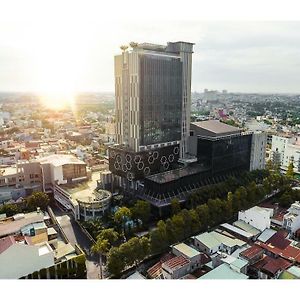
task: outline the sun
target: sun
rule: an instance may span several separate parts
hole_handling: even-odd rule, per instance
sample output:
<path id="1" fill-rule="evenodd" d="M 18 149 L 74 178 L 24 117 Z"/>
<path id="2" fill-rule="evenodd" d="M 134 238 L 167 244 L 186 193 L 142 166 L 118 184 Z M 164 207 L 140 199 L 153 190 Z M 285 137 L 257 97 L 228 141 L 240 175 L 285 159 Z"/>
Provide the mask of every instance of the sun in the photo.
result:
<path id="1" fill-rule="evenodd" d="M 84 80 L 83 75 L 87 67 L 86 58 L 88 54 L 88 49 L 84 40 L 78 38 L 79 31 L 67 28 L 61 24 L 57 24 L 41 32 L 39 43 L 35 44 L 34 51 L 32 54 L 34 62 L 32 72 L 34 78 L 35 91 L 39 96 L 43 104 L 50 109 L 62 109 L 68 106 L 74 106 L 75 102 L 75 97 L 80 91 L 80 86 Z"/>
<path id="2" fill-rule="evenodd" d="M 39 94 L 39 98 L 44 106 L 50 109 L 55 110 L 61 110 L 67 108 L 71 108 L 74 106 L 75 102 L 75 93 L 73 92 L 66 92 L 68 91 L 62 92 L 56 92 L 53 91 L 49 92 L 42 92 Z"/>

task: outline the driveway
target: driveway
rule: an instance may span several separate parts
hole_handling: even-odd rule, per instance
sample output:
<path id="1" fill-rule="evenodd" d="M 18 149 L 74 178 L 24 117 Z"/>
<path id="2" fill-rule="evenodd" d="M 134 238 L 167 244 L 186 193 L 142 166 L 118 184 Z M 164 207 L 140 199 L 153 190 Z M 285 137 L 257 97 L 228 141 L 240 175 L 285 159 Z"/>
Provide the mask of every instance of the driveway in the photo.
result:
<path id="1" fill-rule="evenodd" d="M 56 207 L 51 207 L 54 213 L 58 222 L 62 228 L 70 243 L 74 246 L 78 244 L 85 253 L 86 257 L 87 279 L 99 279 L 99 259 L 98 255 L 91 253 L 90 249 L 93 244 L 75 221 L 73 217 L 67 212 L 63 211 Z"/>

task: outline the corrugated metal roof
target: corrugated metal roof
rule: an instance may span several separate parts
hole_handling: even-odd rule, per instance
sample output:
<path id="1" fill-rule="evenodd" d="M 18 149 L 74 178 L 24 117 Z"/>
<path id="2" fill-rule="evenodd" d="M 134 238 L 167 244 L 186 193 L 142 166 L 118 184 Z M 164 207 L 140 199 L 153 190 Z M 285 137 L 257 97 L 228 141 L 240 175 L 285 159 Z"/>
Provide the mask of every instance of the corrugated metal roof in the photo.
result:
<path id="1" fill-rule="evenodd" d="M 172 247 L 182 253 L 185 256 L 189 258 L 191 258 L 200 254 L 200 252 L 193 248 L 189 246 L 184 243 L 181 243 L 174 246 Z"/>
<path id="2" fill-rule="evenodd" d="M 248 276 L 233 270 L 231 267 L 224 263 L 200 277 L 199 279 L 248 279 Z"/>
<path id="3" fill-rule="evenodd" d="M 256 228 L 253 226 L 249 224 L 244 221 L 240 220 L 239 220 L 235 222 L 234 221 L 233 225 L 247 232 L 249 232 L 249 233 L 254 235 L 254 236 L 258 235 L 261 231 Z"/>
<path id="4" fill-rule="evenodd" d="M 235 233 L 248 239 L 252 238 L 254 235 L 246 231 L 232 225 L 227 223 L 223 223 L 225 224 L 221 224 L 221 228 L 222 227 L 230 231 Z"/>
<path id="5" fill-rule="evenodd" d="M 257 240 L 262 241 L 260 242 L 265 242 L 269 240 L 277 231 L 268 228 L 266 229 L 258 236 Z"/>

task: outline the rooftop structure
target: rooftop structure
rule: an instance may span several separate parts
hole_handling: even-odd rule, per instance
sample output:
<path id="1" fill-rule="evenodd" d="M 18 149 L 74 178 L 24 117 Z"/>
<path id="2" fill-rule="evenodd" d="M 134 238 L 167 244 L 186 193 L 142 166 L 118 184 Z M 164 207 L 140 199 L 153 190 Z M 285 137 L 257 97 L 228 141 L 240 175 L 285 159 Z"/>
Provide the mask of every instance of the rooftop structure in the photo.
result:
<path id="1" fill-rule="evenodd" d="M 249 248 L 245 250 L 240 253 L 240 256 L 250 261 L 254 259 L 259 256 L 261 256 L 264 252 L 264 250 L 260 247 L 256 245 L 254 245 Z"/>
<path id="2" fill-rule="evenodd" d="M 21 232 L 21 229 L 27 225 L 37 223 L 43 222 L 45 217 L 43 213 L 41 212 L 31 212 L 33 213 L 22 214 L 16 215 L 13 217 L 2 220 L 0 220 L 0 237 L 2 237 L 20 232 Z"/>
<path id="3" fill-rule="evenodd" d="M 277 231 L 274 230 L 269 228 L 267 228 L 258 236 L 257 240 L 262 242 L 264 243 L 270 239 L 274 234 L 276 234 Z"/>
<path id="4" fill-rule="evenodd" d="M 197 236 L 194 237 L 194 241 L 195 245 L 196 246 L 201 250 L 209 254 L 211 254 L 215 253 L 220 250 L 231 253 L 236 250 L 236 249 L 245 245 L 246 243 L 243 241 L 236 238 L 227 236 L 223 234 L 213 231 L 211 232 L 206 232 Z"/>
<path id="5" fill-rule="evenodd" d="M 236 127 L 229 125 L 228 125 L 217 120 L 206 120 L 208 121 L 195 122 L 191 123 L 191 130 L 195 131 L 196 135 L 199 135 L 203 137 L 217 138 L 218 137 L 236 134 L 241 134 L 242 130 Z"/>
<path id="6" fill-rule="evenodd" d="M 109 207 L 112 193 L 107 190 L 104 190 L 99 187 L 100 172 L 92 172 L 90 180 L 76 183 L 60 185 L 55 185 L 54 193 L 54 197 L 61 205 L 67 209 L 72 211 L 76 219 L 81 219 L 86 220 L 91 219 L 102 216 Z"/>
<path id="7" fill-rule="evenodd" d="M 248 232 L 235 226 L 231 225 L 227 223 L 226 223 L 219 225 L 233 234 L 238 236 L 249 240 L 250 239 L 254 237 L 254 234 Z"/>
<path id="8" fill-rule="evenodd" d="M 191 259 L 196 256 L 200 255 L 200 252 L 190 246 L 189 246 L 184 243 L 180 243 L 172 247 L 172 248 L 174 252 L 174 249 L 181 253 L 186 257 L 190 259 Z"/>
<path id="9" fill-rule="evenodd" d="M 241 220 L 238 220 L 233 223 L 234 226 L 239 228 L 253 235 L 253 236 L 257 236 L 261 231 L 256 228 L 253 226 Z"/>
<path id="10" fill-rule="evenodd" d="M 42 164 L 49 163 L 56 167 L 65 165 L 70 164 L 74 164 L 85 165 L 85 163 L 81 160 L 72 155 L 60 154 L 56 154 L 44 157 L 43 157 L 37 160 Z"/>
<path id="11" fill-rule="evenodd" d="M 227 264 L 224 263 L 212 270 L 207 273 L 199 278 L 200 279 L 244 279 L 248 279 L 248 276 L 245 275 L 236 271 L 231 267 Z"/>

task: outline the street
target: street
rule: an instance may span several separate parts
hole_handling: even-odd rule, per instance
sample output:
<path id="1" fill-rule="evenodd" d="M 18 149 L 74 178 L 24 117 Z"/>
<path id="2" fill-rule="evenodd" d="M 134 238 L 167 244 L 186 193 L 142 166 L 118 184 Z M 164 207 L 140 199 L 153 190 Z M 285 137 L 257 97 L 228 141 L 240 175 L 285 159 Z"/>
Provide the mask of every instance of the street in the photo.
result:
<path id="1" fill-rule="evenodd" d="M 77 224 L 72 216 L 66 212 L 62 211 L 60 208 L 53 206 L 52 209 L 56 217 L 56 218 L 63 230 L 71 244 L 72 245 L 78 244 L 85 253 L 86 257 L 87 279 L 99 279 L 99 255 L 91 253 L 90 249 L 92 245 L 92 243 L 86 235 L 81 229 L 79 225 Z"/>

